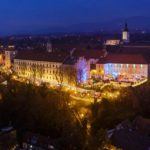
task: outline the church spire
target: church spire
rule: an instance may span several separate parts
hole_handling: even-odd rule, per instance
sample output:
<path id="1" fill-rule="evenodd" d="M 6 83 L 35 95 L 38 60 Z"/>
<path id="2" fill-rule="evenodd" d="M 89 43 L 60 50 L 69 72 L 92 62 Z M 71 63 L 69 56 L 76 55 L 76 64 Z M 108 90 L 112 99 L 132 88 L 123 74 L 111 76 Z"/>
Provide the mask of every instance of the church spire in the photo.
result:
<path id="1" fill-rule="evenodd" d="M 122 33 L 122 37 L 123 43 L 127 43 L 126 44 L 130 42 L 130 35 L 128 27 L 128 24 L 126 22 L 125 25 L 124 29 Z"/>
<path id="2" fill-rule="evenodd" d="M 125 21 L 125 26 L 124 31 L 129 32 L 128 27 L 127 21 L 126 23 Z"/>

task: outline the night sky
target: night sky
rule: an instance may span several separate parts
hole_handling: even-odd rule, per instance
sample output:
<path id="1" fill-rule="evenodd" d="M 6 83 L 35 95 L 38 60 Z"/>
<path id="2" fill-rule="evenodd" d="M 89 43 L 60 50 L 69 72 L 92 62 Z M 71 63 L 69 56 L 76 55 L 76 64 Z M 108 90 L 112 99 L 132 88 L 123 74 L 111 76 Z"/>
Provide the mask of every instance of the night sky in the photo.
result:
<path id="1" fill-rule="evenodd" d="M 42 30 L 54 27 L 64 27 L 75 24 L 85 23 L 102 22 L 120 18 L 126 18 L 134 16 L 150 16 L 150 0 L 0 0 L 0 7 L 1 5 L 0 12 L 0 35 L 4 35 L 24 33 L 41 32 Z"/>

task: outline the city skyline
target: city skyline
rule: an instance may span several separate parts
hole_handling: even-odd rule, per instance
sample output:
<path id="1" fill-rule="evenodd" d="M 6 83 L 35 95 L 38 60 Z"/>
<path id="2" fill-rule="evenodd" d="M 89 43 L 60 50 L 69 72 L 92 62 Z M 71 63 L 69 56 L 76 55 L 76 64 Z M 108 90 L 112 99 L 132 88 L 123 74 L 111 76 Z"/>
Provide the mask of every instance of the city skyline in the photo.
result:
<path id="1" fill-rule="evenodd" d="M 0 19 L 1 20 L 0 27 L 0 150 L 146 150 L 150 149 L 150 45 L 150 0 L 46 0 L 1 0 Z"/>
<path id="2" fill-rule="evenodd" d="M 90 24 L 89 27 L 93 23 L 99 23 L 93 27 L 96 31 L 100 30 L 101 23 L 103 23 L 111 21 L 115 21 L 121 18 L 123 20 L 129 19 L 136 16 L 149 17 L 150 10 L 149 9 L 150 1 L 146 0 L 135 1 L 135 0 L 130 1 L 128 0 L 120 0 L 122 1 L 116 0 L 117 1 L 111 0 L 105 0 L 100 1 L 96 0 L 75 0 L 77 1 L 69 0 L 71 1 L 65 0 L 57 0 L 53 1 L 45 0 L 44 2 L 41 0 L 24 0 L 20 1 L 16 0 L 10 1 L 12 0 L 2 0 L 1 3 L 0 17 L 1 21 L 0 30 L 0 35 L 23 34 L 34 34 L 47 33 L 59 31 L 65 32 L 68 31 L 82 31 L 84 24 Z M 149 22 L 147 21 L 146 25 L 148 26 Z M 67 28 L 72 28 L 69 30 L 65 29 Z M 87 28 L 86 32 L 91 27 Z"/>

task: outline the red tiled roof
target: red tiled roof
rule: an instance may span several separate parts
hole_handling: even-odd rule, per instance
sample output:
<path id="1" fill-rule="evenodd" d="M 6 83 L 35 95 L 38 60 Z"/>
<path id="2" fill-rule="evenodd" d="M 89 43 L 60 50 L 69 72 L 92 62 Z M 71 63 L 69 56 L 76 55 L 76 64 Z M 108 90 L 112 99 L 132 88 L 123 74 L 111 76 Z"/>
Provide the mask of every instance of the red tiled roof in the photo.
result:
<path id="1" fill-rule="evenodd" d="M 51 53 L 44 51 L 45 52 L 41 51 L 43 52 L 39 51 L 32 51 L 26 50 L 28 51 L 24 51 L 18 52 L 18 53 L 15 59 L 29 60 L 42 61 L 58 62 L 62 62 L 67 58 L 68 54 L 63 52 L 51 52 Z"/>
<path id="2" fill-rule="evenodd" d="M 100 50 L 79 50 L 79 49 L 75 51 L 74 54 L 75 57 L 82 57 L 83 56 L 87 59 L 94 58 L 95 59 L 99 59 L 104 56 L 104 51 Z"/>
<path id="3" fill-rule="evenodd" d="M 150 54 L 150 46 L 144 46 L 140 45 L 142 46 L 138 45 L 123 45 L 125 46 L 113 47 L 108 47 L 108 51 L 112 52 L 111 51 L 117 52 L 126 53 L 132 54 L 130 53 L 137 54 Z"/>
<path id="4" fill-rule="evenodd" d="M 121 47 L 121 51 L 125 52 L 138 53 L 150 53 L 150 46 L 138 46 L 134 45 L 136 46 L 132 46 L 128 45 L 130 46 L 125 46 Z"/>
<path id="5" fill-rule="evenodd" d="M 108 54 L 105 58 L 101 58 L 98 63 L 103 63 L 101 64 L 110 63 L 115 63 L 130 64 L 146 64 L 148 63 L 143 55 L 139 54 Z"/>
<path id="6" fill-rule="evenodd" d="M 45 51 L 46 52 L 40 51 L 32 51 L 26 50 L 28 51 L 22 51 L 18 52 L 18 53 L 15 59 L 30 60 L 43 61 L 60 62 L 64 62 L 69 56 L 69 54 L 65 52 L 62 51 L 49 53 Z M 96 59 L 100 59 L 103 55 L 104 57 L 104 52 L 99 50 L 88 50 L 78 49 L 73 53 L 73 57 L 78 58 L 78 57 L 82 57 L 82 56 L 86 58 L 87 59 L 93 58 Z"/>

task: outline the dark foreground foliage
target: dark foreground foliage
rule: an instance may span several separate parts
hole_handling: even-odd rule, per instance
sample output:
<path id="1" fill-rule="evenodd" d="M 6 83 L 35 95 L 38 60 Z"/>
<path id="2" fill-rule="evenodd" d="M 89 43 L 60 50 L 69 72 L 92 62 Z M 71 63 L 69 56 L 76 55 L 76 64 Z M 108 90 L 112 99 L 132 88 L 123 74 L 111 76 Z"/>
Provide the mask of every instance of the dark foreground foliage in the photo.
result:
<path id="1" fill-rule="evenodd" d="M 82 118 L 80 118 L 78 112 L 71 108 L 69 104 L 71 100 L 70 99 L 68 94 L 61 91 L 57 90 L 48 89 L 46 85 L 44 85 L 37 87 L 31 84 L 25 84 L 19 83 L 10 79 L 7 86 L 0 86 L 0 92 L 1 96 L 0 105 L 0 124 L 1 126 L 10 124 L 14 126 L 17 130 L 18 139 L 21 143 L 22 136 L 24 132 L 29 131 L 34 133 L 38 133 L 47 136 L 49 136 L 54 139 L 57 139 L 62 150 L 70 150 L 74 149 L 87 150 L 98 150 L 99 148 L 103 149 L 103 145 L 110 143 L 106 135 L 106 130 L 113 128 L 119 123 L 127 119 L 133 120 L 137 115 L 142 115 L 146 117 L 150 118 L 150 84 L 148 83 L 140 87 L 136 88 L 126 88 L 120 90 L 120 96 L 115 100 L 104 99 L 100 102 L 96 102 L 92 104 L 88 107 L 88 113 Z"/>

